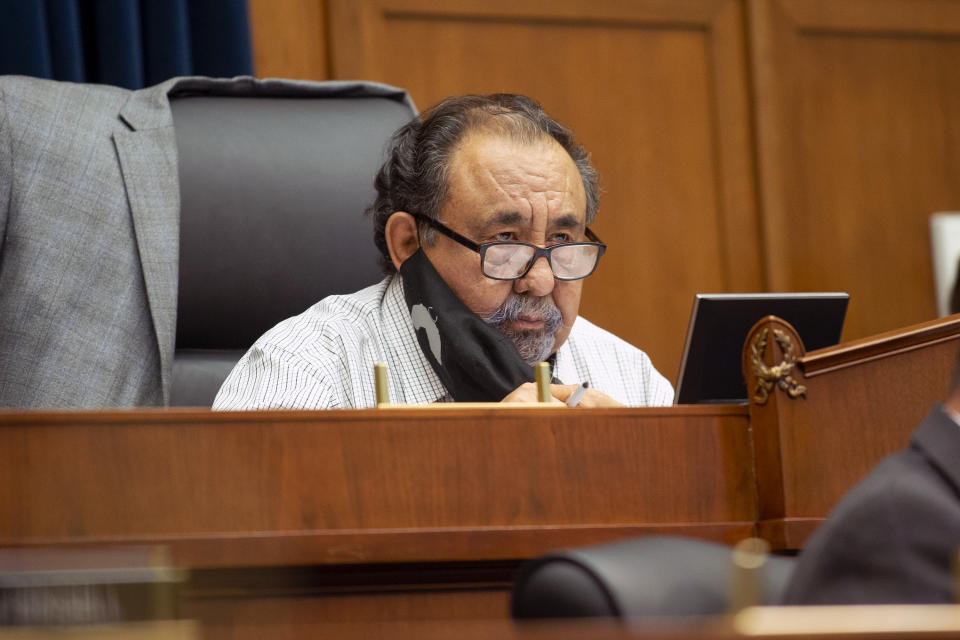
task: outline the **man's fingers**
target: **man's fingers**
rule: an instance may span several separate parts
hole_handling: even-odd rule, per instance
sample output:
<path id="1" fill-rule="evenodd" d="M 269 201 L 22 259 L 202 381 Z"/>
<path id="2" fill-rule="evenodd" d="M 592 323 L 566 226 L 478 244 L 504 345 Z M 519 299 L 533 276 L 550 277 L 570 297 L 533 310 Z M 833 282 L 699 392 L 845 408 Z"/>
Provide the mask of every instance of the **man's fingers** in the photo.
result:
<path id="1" fill-rule="evenodd" d="M 579 384 L 567 385 L 551 384 L 551 395 L 555 398 L 563 402 L 565 402 L 574 391 L 582 385 Z"/>
<path id="2" fill-rule="evenodd" d="M 590 408 L 603 407 L 619 407 L 626 406 L 607 395 L 597 390 L 590 388 L 586 393 L 578 405 L 580 407 Z"/>

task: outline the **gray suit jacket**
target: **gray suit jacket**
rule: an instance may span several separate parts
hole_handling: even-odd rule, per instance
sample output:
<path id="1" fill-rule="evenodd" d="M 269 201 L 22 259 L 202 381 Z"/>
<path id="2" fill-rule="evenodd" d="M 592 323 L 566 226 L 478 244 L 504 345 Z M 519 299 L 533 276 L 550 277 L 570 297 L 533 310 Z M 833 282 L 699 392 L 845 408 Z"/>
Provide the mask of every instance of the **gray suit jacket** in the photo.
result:
<path id="1" fill-rule="evenodd" d="M 172 358 L 176 304 L 179 200 L 176 151 L 167 95 L 175 80 L 137 93 L 111 87 L 63 83 L 13 76 L 0 78 L 0 328 L 0 407 L 83 407 L 163 405 Z"/>
<path id="2" fill-rule="evenodd" d="M 956 585 L 952 569 L 953 559 L 960 546 L 960 428 L 939 405 L 933 409 L 914 433 L 910 448 L 888 457 L 841 500 L 801 554 L 785 596 L 787 604 L 949 603 L 954 601 Z"/>
<path id="3" fill-rule="evenodd" d="M 341 82 L 316 83 L 280 80 L 175 78 L 154 87 L 133 92 L 109 86 L 84 85 L 13 76 L 0 77 L 0 407 L 99 407 L 165 405 L 168 399 L 175 337 L 179 235 L 179 188 L 177 154 L 169 96 L 178 93 L 234 95 L 313 96 L 387 95 L 410 102 L 404 91 L 382 84 Z"/>

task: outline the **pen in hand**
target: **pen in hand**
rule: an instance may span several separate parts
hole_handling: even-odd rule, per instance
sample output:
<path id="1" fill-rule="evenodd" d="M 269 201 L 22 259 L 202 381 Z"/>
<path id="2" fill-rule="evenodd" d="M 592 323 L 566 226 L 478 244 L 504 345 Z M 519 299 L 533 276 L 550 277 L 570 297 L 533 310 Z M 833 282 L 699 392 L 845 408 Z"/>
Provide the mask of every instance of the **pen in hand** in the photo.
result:
<path id="1" fill-rule="evenodd" d="M 589 386 L 589 381 L 584 381 L 581 385 L 576 388 L 567 399 L 566 404 L 569 407 L 576 407 L 584 396 Z"/>

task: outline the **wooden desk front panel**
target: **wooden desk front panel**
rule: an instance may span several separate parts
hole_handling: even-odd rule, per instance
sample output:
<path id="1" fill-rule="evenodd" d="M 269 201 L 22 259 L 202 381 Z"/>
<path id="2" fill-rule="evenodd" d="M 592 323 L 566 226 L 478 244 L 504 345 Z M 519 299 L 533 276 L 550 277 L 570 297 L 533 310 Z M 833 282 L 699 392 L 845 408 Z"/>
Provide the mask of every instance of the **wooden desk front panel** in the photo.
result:
<path id="1" fill-rule="evenodd" d="M 217 567 L 519 559 L 566 544 L 583 544 L 645 532 L 687 533 L 730 542 L 752 532 L 756 507 L 747 412 L 741 407 L 686 407 L 658 409 L 589 410 L 541 409 L 402 409 L 351 411 L 215 413 L 191 410 L 0 414 L 0 544 L 87 543 L 169 543 L 177 565 L 192 567 Z"/>
<path id="2" fill-rule="evenodd" d="M 895 358 L 886 357 L 860 364 L 855 371 L 841 370 L 803 379 L 807 389 L 806 399 L 780 403 L 783 429 L 781 444 L 785 461 L 784 489 L 788 513 L 824 517 L 838 500 L 885 456 L 908 446 L 911 434 L 932 406 L 946 397 L 947 383 L 955 357 L 937 358 L 927 349 L 919 349 Z M 906 388 L 896 383 L 907 372 L 915 377 L 915 385 Z"/>
<path id="3" fill-rule="evenodd" d="M 907 447 L 917 425 L 935 404 L 944 400 L 960 346 L 960 316 L 952 316 L 806 354 L 799 362 L 804 371 L 797 374 L 798 381 L 806 387 L 804 395 L 793 400 L 779 387 L 766 405 L 751 404 L 752 423 L 757 445 L 757 468 L 760 518 L 759 533 L 778 547 L 800 548 L 833 506 L 885 456 Z"/>
<path id="4" fill-rule="evenodd" d="M 378 630 L 386 636 L 409 625 L 429 623 L 440 628 L 455 627 L 467 621 L 496 620 L 509 627 L 509 589 L 505 587 L 498 590 L 477 590 L 367 593 L 251 598 L 239 600 L 235 597 L 195 598 L 186 600 L 181 608 L 181 616 L 202 621 L 205 640 L 221 640 L 299 639 L 314 637 L 340 637 L 354 625 L 383 625 Z M 330 631 L 333 635 L 325 636 L 323 631 Z"/>

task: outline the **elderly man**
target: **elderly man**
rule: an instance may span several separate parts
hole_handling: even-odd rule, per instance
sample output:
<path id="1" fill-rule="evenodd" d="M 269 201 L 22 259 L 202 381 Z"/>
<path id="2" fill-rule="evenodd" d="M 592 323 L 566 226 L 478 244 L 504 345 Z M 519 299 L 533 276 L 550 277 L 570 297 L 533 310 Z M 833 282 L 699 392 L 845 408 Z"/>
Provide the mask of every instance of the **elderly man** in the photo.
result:
<path id="1" fill-rule="evenodd" d="M 391 401 L 412 404 L 446 401 L 536 401 L 533 365 L 543 360 L 551 363 L 553 402 L 563 402 L 584 381 L 590 384 L 580 406 L 669 405 L 673 389 L 641 351 L 578 316 L 583 279 L 592 274 L 606 247 L 588 228 L 598 209 L 597 178 L 588 156 L 569 131 L 547 115 L 536 102 L 522 96 L 503 94 L 448 98 L 399 130 L 391 141 L 388 158 L 376 178 L 377 198 L 372 207 L 376 241 L 387 276 L 381 283 L 348 296 L 332 296 L 271 329 L 255 343 L 226 380 L 213 405 L 218 409 L 370 407 L 375 403 L 373 365 L 387 362 Z"/>

